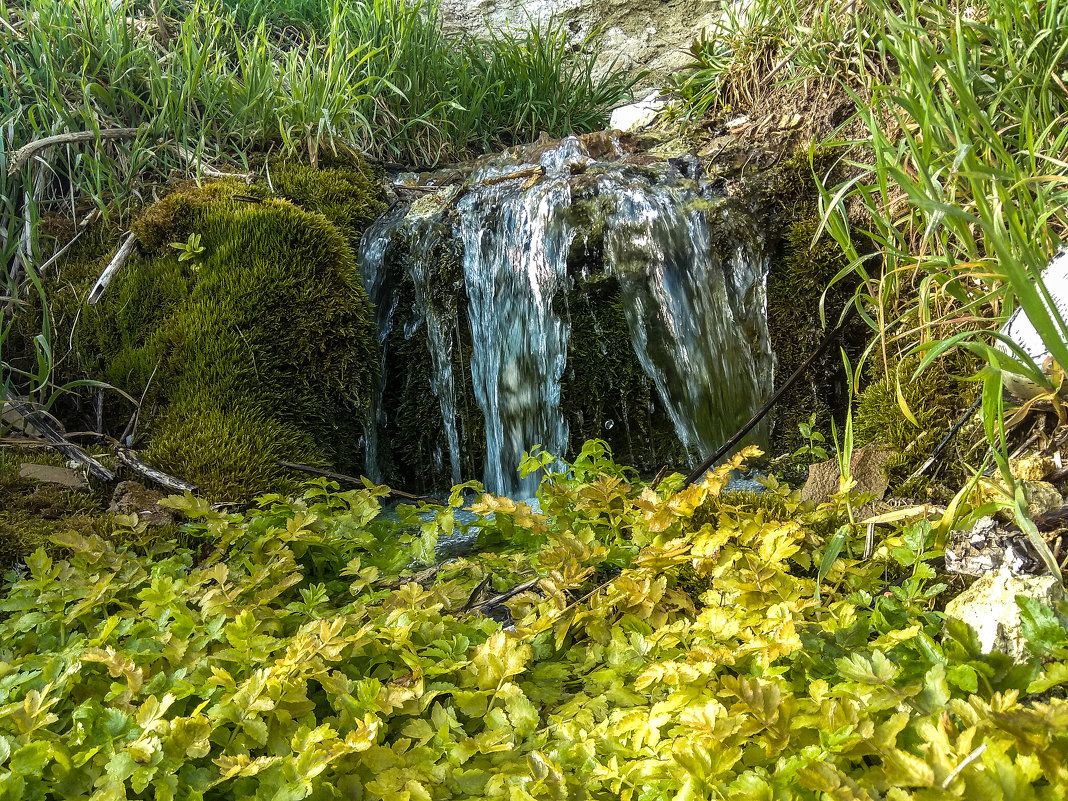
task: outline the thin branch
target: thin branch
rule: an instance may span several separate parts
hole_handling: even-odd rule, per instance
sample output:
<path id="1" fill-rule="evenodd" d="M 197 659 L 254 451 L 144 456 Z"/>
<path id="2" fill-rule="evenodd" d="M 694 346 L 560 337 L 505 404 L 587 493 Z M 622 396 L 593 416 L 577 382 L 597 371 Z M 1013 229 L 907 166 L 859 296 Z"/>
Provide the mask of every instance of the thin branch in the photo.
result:
<path id="1" fill-rule="evenodd" d="M 342 484 L 361 488 L 365 486 L 363 480 L 359 478 L 322 469 L 316 467 L 279 460 L 276 463 L 283 467 L 316 476 L 324 477 Z M 390 498 L 420 502 L 436 505 L 440 505 L 441 501 L 433 497 L 413 494 L 390 488 L 389 493 Z"/>
<path id="2" fill-rule="evenodd" d="M 69 442 L 49 420 L 27 403 L 15 400 L 7 400 L 8 405 L 48 441 L 52 447 L 70 458 L 81 462 L 87 465 L 90 473 L 95 477 L 105 483 L 113 483 L 116 479 L 115 474 L 106 468 L 83 450 Z"/>
<path id="3" fill-rule="evenodd" d="M 37 152 L 59 144 L 70 144 L 112 139 L 126 139 L 135 138 L 142 130 L 138 128 L 103 129 L 98 133 L 90 131 L 69 132 L 41 138 L 31 142 L 14 152 L 8 167 L 8 175 L 15 175 Z"/>
<path id="4" fill-rule="evenodd" d="M 179 493 L 190 492 L 195 493 L 198 489 L 196 485 L 172 476 L 157 469 L 139 459 L 134 452 L 124 447 L 120 446 L 115 448 L 116 456 L 121 463 L 133 472 L 171 492 Z"/>
<path id="5" fill-rule="evenodd" d="M 175 145 L 178 154 L 194 169 L 199 169 L 200 173 L 206 177 L 220 179 L 231 178 L 240 180 L 247 184 L 252 184 L 255 178 L 255 173 L 233 173 L 217 170 L 203 163 L 196 153 L 181 145 Z"/>

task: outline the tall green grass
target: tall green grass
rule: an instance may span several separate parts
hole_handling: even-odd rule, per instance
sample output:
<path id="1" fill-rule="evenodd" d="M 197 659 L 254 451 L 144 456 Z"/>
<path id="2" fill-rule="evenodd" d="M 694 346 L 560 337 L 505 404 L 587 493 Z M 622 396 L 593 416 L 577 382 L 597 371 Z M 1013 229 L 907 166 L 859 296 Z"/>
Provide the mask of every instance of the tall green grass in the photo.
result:
<path id="1" fill-rule="evenodd" d="M 868 135 L 863 141 L 848 143 L 853 179 L 843 185 L 822 187 L 826 225 L 852 262 L 848 271 L 861 279 L 861 298 L 883 356 L 899 342 L 918 341 L 927 352 L 920 369 L 952 347 L 967 347 L 986 359 L 983 415 L 991 453 L 1012 496 L 1007 502 L 1055 575 L 1058 565 L 1028 519 L 1023 494 L 1011 475 L 1002 404 L 1002 371 L 1011 370 L 1053 390 L 1051 382 L 1031 359 L 994 330 L 1018 305 L 1034 324 L 1050 354 L 1061 368 L 1068 367 L 1068 328 L 1040 276 L 1068 228 L 1068 38 L 1068 3 L 1060 1 L 1010 0 L 996 5 L 954 8 L 921 0 L 876 1 L 882 20 L 877 41 L 876 73 L 860 71 L 872 77 L 857 112 Z M 860 231 L 851 222 L 850 205 L 864 207 L 870 224 Z M 998 340 L 1008 347 L 991 347 Z"/>
<path id="2" fill-rule="evenodd" d="M 825 231 L 833 236 L 851 262 L 837 280 L 859 280 L 858 307 L 874 333 L 865 359 L 874 352 L 888 368 L 902 349 L 917 347 L 926 353 L 921 369 L 953 347 L 969 348 L 986 360 L 983 412 L 992 455 L 1013 497 L 1007 502 L 1057 573 L 1057 567 L 1026 516 L 1026 506 L 1009 470 L 1001 388 L 1002 370 L 1021 373 L 1052 390 L 1043 371 L 995 330 L 1017 306 L 1022 307 L 1060 368 L 1068 368 L 1068 326 L 1052 302 L 1040 275 L 1068 228 L 1068 1 L 1010 0 L 995 4 L 949 4 L 919 0 L 866 0 L 827 2 L 757 0 L 694 46 L 692 65 L 680 81 L 680 92 L 699 113 L 746 106 L 794 84 L 816 81 L 852 97 L 857 111 L 848 129 L 860 135 L 846 140 L 839 134 L 821 146 L 843 152 L 834 172 L 851 176 L 837 185 L 818 175 Z"/>
<path id="3" fill-rule="evenodd" d="M 0 259 L 3 333 L 10 324 L 50 246 L 38 240 L 38 220 L 56 214 L 80 222 L 94 209 L 110 216 L 114 226 L 167 181 L 196 175 L 200 167 L 245 172 L 252 154 L 266 151 L 305 155 L 314 164 L 327 153 L 358 153 L 375 160 L 422 165 L 460 159 L 536 137 L 543 131 L 554 136 L 601 127 L 609 109 L 627 99 L 632 82 L 613 69 L 598 71 L 596 43 L 573 49 L 561 25 L 479 40 L 444 35 L 431 0 L 159 0 L 165 31 L 158 30 L 152 4 L 130 0 L 29 0 L 17 3 L 0 0 Z M 128 140 L 51 147 L 10 175 L 7 166 L 11 152 L 32 141 L 59 133 L 137 127 L 138 135 Z M 10 387 L 18 378 L 8 362 L 0 381 Z"/>

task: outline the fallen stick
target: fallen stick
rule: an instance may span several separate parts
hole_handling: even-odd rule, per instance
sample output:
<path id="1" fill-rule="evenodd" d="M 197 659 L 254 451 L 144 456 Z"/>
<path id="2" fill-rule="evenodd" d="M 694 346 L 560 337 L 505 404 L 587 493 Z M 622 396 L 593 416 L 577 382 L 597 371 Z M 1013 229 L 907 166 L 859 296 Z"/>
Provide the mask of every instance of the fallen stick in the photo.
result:
<path id="1" fill-rule="evenodd" d="M 192 167 L 197 167 L 204 176 L 211 178 L 234 178 L 239 179 L 247 184 L 252 184 L 255 178 L 255 173 L 231 173 L 217 170 L 203 163 L 199 158 L 196 153 L 181 145 L 175 145 L 180 156 Z"/>
<path id="2" fill-rule="evenodd" d="M 133 472 L 171 492 L 178 493 L 190 492 L 195 493 L 198 489 L 196 485 L 177 478 L 163 472 L 140 460 L 134 452 L 119 445 L 115 450 L 116 456 L 120 462 Z"/>
<path id="3" fill-rule="evenodd" d="M 54 448 L 69 458 L 86 464 L 91 474 L 99 480 L 105 483 L 113 483 L 116 479 L 116 475 L 83 450 L 68 441 L 44 416 L 22 401 L 8 399 L 7 403 L 25 420 L 32 424 L 33 428 Z"/>
<path id="4" fill-rule="evenodd" d="M 70 132 L 41 138 L 33 141 L 16 150 L 12 156 L 8 168 L 8 175 L 15 175 L 37 152 L 56 145 L 81 143 L 102 140 L 135 138 L 140 132 L 140 128 L 121 128 L 119 129 L 105 129 L 98 132 L 88 131 Z"/>
<path id="5" fill-rule="evenodd" d="M 969 408 L 954 424 L 942 440 L 936 445 L 927 461 L 909 476 L 906 483 L 910 482 L 924 474 L 931 466 L 935 464 L 941 454 L 948 446 L 962 427 L 977 411 L 982 399 L 981 394 Z"/>
<path id="6" fill-rule="evenodd" d="M 365 486 L 362 479 L 310 466 L 278 460 L 277 464 L 290 469 L 336 481 L 340 484 L 345 484 L 361 488 Z M 417 495 L 390 488 L 388 497 L 403 500 L 407 500 L 436 505 L 441 505 L 441 500 L 428 496 Z"/>
<path id="7" fill-rule="evenodd" d="M 137 237 L 131 232 L 124 241 L 116 254 L 101 274 L 88 296 L 87 301 L 88 305 L 95 305 L 102 296 L 115 276 L 121 269 L 137 245 Z"/>
<path id="8" fill-rule="evenodd" d="M 484 179 L 478 182 L 481 186 L 490 186 L 517 179 L 524 178 L 535 178 L 545 175 L 545 167 L 538 166 L 533 168 L 526 169 L 505 175 Z"/>
<path id="9" fill-rule="evenodd" d="M 536 578 L 519 585 L 486 601 L 470 607 L 470 611 L 485 614 L 485 612 L 505 602 L 515 596 L 521 593 L 534 588 L 540 580 L 540 578 Z M 469 607 L 465 606 L 461 611 L 467 611 Z M 480 585 L 479 590 L 483 589 L 485 585 Z"/>

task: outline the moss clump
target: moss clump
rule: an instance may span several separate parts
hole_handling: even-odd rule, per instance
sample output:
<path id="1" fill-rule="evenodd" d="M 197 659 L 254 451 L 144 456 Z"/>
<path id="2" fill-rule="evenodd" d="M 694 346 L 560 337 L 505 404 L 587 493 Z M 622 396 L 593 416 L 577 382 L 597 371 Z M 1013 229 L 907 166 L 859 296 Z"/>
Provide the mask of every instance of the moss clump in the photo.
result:
<path id="1" fill-rule="evenodd" d="M 912 497 L 929 497 L 945 501 L 967 478 L 966 465 L 972 440 L 967 429 L 960 433 L 935 466 L 922 478 L 909 482 L 909 477 L 927 460 L 938 443 L 975 400 L 981 390 L 980 383 L 973 380 L 980 366 L 978 358 L 965 351 L 955 351 L 938 360 L 913 379 L 913 375 L 922 358 L 916 354 L 906 355 L 890 365 L 889 376 L 881 364 L 871 364 L 869 384 L 860 395 L 854 414 L 854 436 L 858 447 L 875 442 L 888 446 L 900 455 L 886 468 L 891 492 Z M 902 398 L 919 425 L 914 424 L 905 417 L 898 400 L 898 385 Z"/>
<path id="2" fill-rule="evenodd" d="M 320 213 L 338 227 L 355 250 L 364 231 L 387 207 L 379 198 L 379 185 L 370 168 L 363 163 L 317 170 L 298 163 L 278 161 L 271 166 L 270 173 L 273 187 L 277 194 L 307 211 Z"/>
<path id="3" fill-rule="evenodd" d="M 101 493 L 67 489 L 56 485 L 40 484 L 20 478 L 20 465 L 25 462 L 65 467 L 66 461 L 62 456 L 44 449 L 25 449 L 5 448 L 0 451 L 0 573 L 18 564 L 40 547 L 52 551 L 59 550 L 50 540 L 51 535 L 65 531 L 72 531 L 85 535 L 93 533 L 108 536 L 112 527 L 111 517 L 105 513 L 106 501 Z"/>
<path id="4" fill-rule="evenodd" d="M 306 211 L 261 189 L 223 180 L 203 187 L 186 187 L 148 209 L 134 227 L 146 258 L 128 264 L 98 306 L 87 310 L 79 334 L 83 356 L 97 359 L 98 376 L 136 398 L 145 397 L 139 421 L 150 439 L 148 458 L 159 467 L 194 482 L 210 495 L 240 500 L 285 483 L 276 460 L 283 459 L 352 468 L 359 465 L 359 440 L 374 384 L 377 354 L 370 304 L 358 278 L 351 240 L 323 215 Z M 195 232 L 203 249 L 193 260 L 179 261 L 172 242 L 184 242 Z M 131 409 L 110 400 L 110 427 L 121 432 Z M 310 179 L 298 181 L 310 196 Z M 364 206 L 375 209 L 373 197 Z"/>

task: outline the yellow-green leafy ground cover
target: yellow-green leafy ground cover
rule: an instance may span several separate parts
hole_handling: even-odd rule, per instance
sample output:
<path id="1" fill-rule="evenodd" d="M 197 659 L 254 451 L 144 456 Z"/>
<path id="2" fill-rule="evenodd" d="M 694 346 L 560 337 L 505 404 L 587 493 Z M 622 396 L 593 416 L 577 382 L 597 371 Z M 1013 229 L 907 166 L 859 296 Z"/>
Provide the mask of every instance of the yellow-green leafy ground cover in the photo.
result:
<path id="1" fill-rule="evenodd" d="M 453 533 L 464 496 L 459 488 L 446 506 L 382 512 L 383 487 L 341 491 L 323 482 L 292 499 L 266 495 L 248 513 L 219 513 L 193 497 L 174 499 L 198 548 L 66 534 L 60 555 L 37 552 L 11 580 L 0 610 L 0 798 L 7 799 L 682 799 L 1056 799 L 1068 788 L 1067 636 L 1052 610 L 1027 602 L 1023 614 L 1033 657 L 1024 665 L 978 651 L 974 633 L 937 612 L 936 539 L 927 523 L 884 531 L 870 560 L 851 555 L 852 539 L 834 563 L 823 555 L 842 517 L 834 506 L 812 510 L 775 482 L 764 496 L 724 494 L 729 464 L 688 489 L 674 475 L 654 489 L 613 463 L 600 444 L 590 442 L 565 473 L 543 479 L 538 509 L 486 494 L 473 507 L 479 547 L 428 572 L 437 539 Z M 479 605 L 521 584 L 529 587 L 502 604 Z"/>

